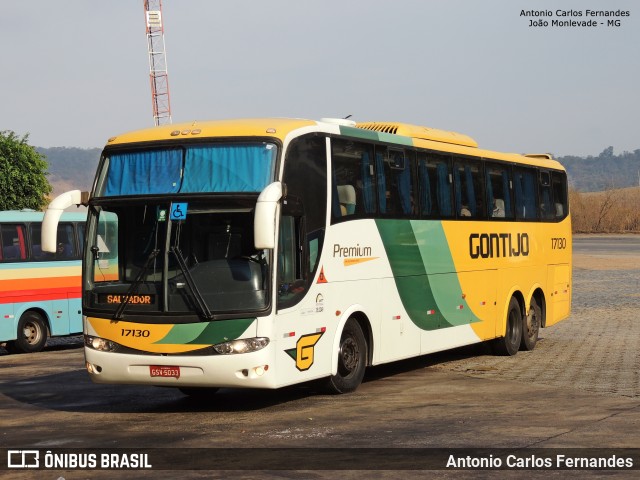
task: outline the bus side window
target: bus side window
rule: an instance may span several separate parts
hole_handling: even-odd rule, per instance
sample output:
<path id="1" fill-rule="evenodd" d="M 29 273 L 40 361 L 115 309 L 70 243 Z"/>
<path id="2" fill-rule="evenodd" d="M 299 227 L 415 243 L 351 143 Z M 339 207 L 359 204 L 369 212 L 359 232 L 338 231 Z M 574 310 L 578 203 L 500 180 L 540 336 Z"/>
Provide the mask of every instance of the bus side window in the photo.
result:
<path id="1" fill-rule="evenodd" d="M 535 183 L 535 170 L 528 168 L 516 168 L 514 171 L 514 188 L 516 212 L 516 218 L 519 219 L 533 220 L 537 218 L 537 203 Z"/>
<path id="2" fill-rule="evenodd" d="M 456 208 L 459 217 L 466 217 L 479 218 L 484 217 L 483 182 L 481 181 L 480 170 L 481 172 L 480 164 L 476 162 L 456 162 L 454 166 L 454 180 L 455 186 Z"/>
<path id="3" fill-rule="evenodd" d="M 551 179 L 552 177 L 552 196 L 554 204 L 552 210 L 555 219 L 559 220 L 565 218 L 568 213 L 568 205 L 565 174 L 561 172 L 552 172 Z"/>
<path id="4" fill-rule="evenodd" d="M 27 256 L 26 239 L 26 230 L 24 225 L 10 224 L 4 224 L 1 226 L 2 248 L 2 257 L 3 261 L 19 261 L 26 260 Z"/>
<path id="5" fill-rule="evenodd" d="M 553 204 L 552 197 L 551 176 L 549 171 L 539 171 L 539 208 L 540 218 L 546 220 L 555 218 L 555 207 Z"/>
<path id="6" fill-rule="evenodd" d="M 305 135 L 292 141 L 286 154 L 282 180 L 287 187 L 287 196 L 282 200 L 280 233 L 280 242 L 276 258 L 279 273 L 278 308 L 290 307 L 302 298 L 310 286 L 319 264 L 323 245 L 327 214 L 327 148 L 328 140 L 325 136 Z M 337 194 L 338 185 L 332 181 L 333 201 L 339 200 L 344 203 L 345 214 L 354 214 L 358 207 L 357 191 L 353 183 L 342 182 L 340 199 Z M 340 174 L 341 182 L 348 179 L 341 175 L 347 171 L 333 172 L 333 178 Z"/>
<path id="7" fill-rule="evenodd" d="M 445 155 L 420 153 L 418 157 L 418 166 L 420 209 L 420 213 L 423 217 L 438 218 L 445 218 L 453 216 L 451 175 L 449 164 L 449 157 Z"/>
<path id="8" fill-rule="evenodd" d="M 376 212 L 376 183 L 377 177 L 374 177 L 374 154 L 370 145 L 338 139 L 332 139 L 331 145 L 332 157 L 331 188 L 331 217 L 333 222 L 346 217 L 355 216 L 369 216 Z"/>
<path id="9" fill-rule="evenodd" d="M 57 236 L 57 240 L 56 259 L 61 260 L 69 260 L 77 257 L 73 224 L 69 223 L 62 223 L 58 225 Z"/>
<path id="10" fill-rule="evenodd" d="M 31 240 L 31 259 L 36 261 L 49 260 L 54 258 L 54 254 L 49 252 L 42 251 L 40 241 L 41 243 L 41 223 L 31 223 L 29 227 L 29 231 Z"/>
<path id="11" fill-rule="evenodd" d="M 412 152 L 397 149 L 382 147 L 376 147 L 376 162 L 379 209 L 380 213 L 400 218 L 414 216 L 413 174 L 414 156 Z"/>
<path id="12" fill-rule="evenodd" d="M 280 307 L 288 306 L 297 300 L 300 294 L 306 292 L 307 284 L 306 279 L 308 275 L 304 268 L 304 251 L 301 241 L 303 230 L 301 218 L 283 214 L 280 220 L 279 239 L 277 259 L 278 279 L 278 294 Z"/>
<path id="13" fill-rule="evenodd" d="M 490 218 L 513 218 L 512 202 L 511 197 L 511 181 L 509 169 L 505 166 L 487 163 L 485 169 L 486 173 L 485 184 L 488 212 Z"/>

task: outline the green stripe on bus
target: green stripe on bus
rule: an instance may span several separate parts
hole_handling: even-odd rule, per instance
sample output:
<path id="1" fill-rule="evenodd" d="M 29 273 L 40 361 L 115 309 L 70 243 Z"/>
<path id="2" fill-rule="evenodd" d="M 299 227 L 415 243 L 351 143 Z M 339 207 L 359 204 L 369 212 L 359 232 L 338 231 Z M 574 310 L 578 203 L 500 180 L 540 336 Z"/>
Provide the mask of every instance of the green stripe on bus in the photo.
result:
<path id="1" fill-rule="evenodd" d="M 163 339 L 154 343 L 158 344 L 186 344 L 213 345 L 238 338 L 256 319 L 239 319 L 188 324 L 176 324 Z"/>
<path id="2" fill-rule="evenodd" d="M 346 126 L 340 126 L 340 133 L 346 136 L 359 138 L 363 139 L 410 146 L 414 145 L 412 138 L 383 132 L 379 132 Z"/>
<path id="3" fill-rule="evenodd" d="M 398 292 L 404 307 L 413 323 L 423 330 L 432 330 L 471 323 L 479 320 L 470 310 L 466 302 L 462 297 L 462 292 L 451 254 L 447 246 L 446 238 L 440 222 L 414 222 L 406 220 L 375 220 L 381 236 L 394 277 Z"/>

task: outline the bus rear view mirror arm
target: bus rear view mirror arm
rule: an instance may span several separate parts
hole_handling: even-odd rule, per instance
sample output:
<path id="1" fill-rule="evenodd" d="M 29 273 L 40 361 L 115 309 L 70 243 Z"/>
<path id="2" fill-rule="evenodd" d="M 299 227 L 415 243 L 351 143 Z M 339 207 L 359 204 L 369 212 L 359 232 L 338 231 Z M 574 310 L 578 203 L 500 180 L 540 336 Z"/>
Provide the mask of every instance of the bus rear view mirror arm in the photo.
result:
<path id="1" fill-rule="evenodd" d="M 281 182 L 273 182 L 266 187 L 260 194 L 258 198 L 254 215 L 254 240 L 255 248 L 259 250 L 264 249 L 274 249 L 276 237 L 276 218 L 279 202 L 283 195 L 283 186 Z"/>
<path id="2" fill-rule="evenodd" d="M 63 211 L 67 208 L 73 205 L 81 205 L 88 206 L 89 192 L 83 192 L 79 190 L 73 190 L 64 193 L 55 198 L 47 207 L 42 224 L 41 243 L 43 251 L 54 253 L 56 252 L 56 236 L 58 224 Z"/>

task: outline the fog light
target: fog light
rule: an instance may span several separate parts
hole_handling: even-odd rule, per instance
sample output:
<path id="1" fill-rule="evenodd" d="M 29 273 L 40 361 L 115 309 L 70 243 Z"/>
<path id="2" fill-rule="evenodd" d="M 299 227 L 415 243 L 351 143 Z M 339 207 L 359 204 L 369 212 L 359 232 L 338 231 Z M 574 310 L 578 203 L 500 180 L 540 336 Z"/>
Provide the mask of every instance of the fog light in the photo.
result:
<path id="1" fill-rule="evenodd" d="M 97 365 L 94 365 L 88 362 L 86 362 L 86 368 L 89 374 L 100 374 L 103 368 Z"/>

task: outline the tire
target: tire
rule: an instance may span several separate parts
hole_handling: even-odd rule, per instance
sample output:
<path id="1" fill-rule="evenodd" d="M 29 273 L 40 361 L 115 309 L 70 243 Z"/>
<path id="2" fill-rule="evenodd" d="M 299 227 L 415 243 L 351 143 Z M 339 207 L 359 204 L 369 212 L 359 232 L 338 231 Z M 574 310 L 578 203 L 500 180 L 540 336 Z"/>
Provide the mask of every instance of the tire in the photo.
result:
<path id="1" fill-rule="evenodd" d="M 34 312 L 28 311 L 23 314 L 20 318 L 17 329 L 17 340 L 7 343 L 7 349 L 13 353 L 31 353 L 41 351 L 44 347 L 47 341 L 47 329 L 44 321 L 40 315 Z"/>
<path id="2" fill-rule="evenodd" d="M 540 326 L 542 322 L 542 309 L 537 303 L 536 299 L 532 297 L 530 304 L 529 314 L 523 318 L 522 331 L 522 337 L 520 346 L 520 350 L 526 351 L 530 351 L 535 348 L 538 338 Z"/>
<path id="3" fill-rule="evenodd" d="M 506 327 L 505 336 L 495 339 L 493 345 L 494 354 L 505 356 L 513 356 L 518 352 L 522 338 L 522 332 L 523 322 L 521 310 L 519 302 L 512 296 L 509 306 L 506 321 Z"/>
<path id="4" fill-rule="evenodd" d="M 349 318 L 346 323 L 341 335 L 338 357 L 338 366 L 337 373 L 329 378 L 326 384 L 327 389 L 332 393 L 342 394 L 355 391 L 361 383 L 365 372 L 367 360 L 367 343 L 362 329 L 358 323 L 354 318 Z"/>
<path id="5" fill-rule="evenodd" d="M 214 387 L 183 387 L 178 389 L 179 391 L 188 396 L 195 398 L 203 399 L 211 397 L 215 395 L 219 389 Z"/>

